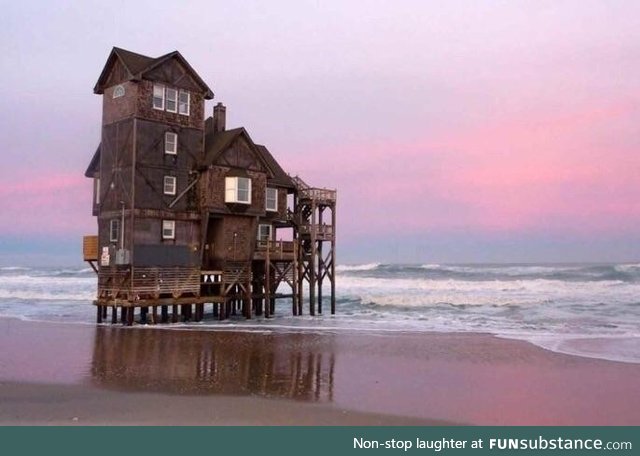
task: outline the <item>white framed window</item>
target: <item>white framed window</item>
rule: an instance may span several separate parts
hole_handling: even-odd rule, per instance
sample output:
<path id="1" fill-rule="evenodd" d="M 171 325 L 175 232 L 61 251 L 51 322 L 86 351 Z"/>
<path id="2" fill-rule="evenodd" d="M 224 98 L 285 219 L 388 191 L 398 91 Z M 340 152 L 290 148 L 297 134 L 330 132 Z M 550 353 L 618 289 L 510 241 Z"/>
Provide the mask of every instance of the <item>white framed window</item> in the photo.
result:
<path id="1" fill-rule="evenodd" d="M 153 89 L 153 108 L 159 110 L 165 110 L 165 87 L 160 84 L 154 84 Z"/>
<path id="2" fill-rule="evenodd" d="M 164 176 L 163 189 L 163 193 L 166 195 L 175 195 L 176 193 L 176 177 L 172 176 Z"/>
<path id="3" fill-rule="evenodd" d="M 166 132 L 165 135 L 165 149 L 164 149 L 166 154 L 171 154 L 176 155 L 177 153 L 177 148 L 178 136 L 176 133 L 172 132 Z"/>
<path id="4" fill-rule="evenodd" d="M 163 220 L 162 223 L 162 239 L 175 239 L 175 221 L 173 220 Z"/>
<path id="5" fill-rule="evenodd" d="M 263 242 L 270 241 L 272 237 L 272 225 L 268 224 L 259 224 L 258 227 L 258 235 L 257 240 Z"/>
<path id="6" fill-rule="evenodd" d="M 119 85 L 117 86 L 116 86 L 113 92 L 113 98 L 117 98 L 121 97 L 125 95 L 125 90 L 123 85 Z"/>
<path id="7" fill-rule="evenodd" d="M 267 211 L 278 211 L 278 192 L 276 188 L 266 187 L 265 207 Z"/>
<path id="8" fill-rule="evenodd" d="M 251 179 L 243 177 L 225 177 L 225 202 L 230 203 L 236 203 L 251 204 Z"/>
<path id="9" fill-rule="evenodd" d="M 188 91 L 180 90 L 178 100 L 178 110 L 179 114 L 189 116 L 190 110 L 190 94 Z"/>
<path id="10" fill-rule="evenodd" d="M 117 242 L 119 241 L 120 233 L 120 220 L 118 219 L 112 219 L 111 221 L 110 219 L 109 236 L 109 241 L 112 242 Z"/>
<path id="11" fill-rule="evenodd" d="M 177 112 L 177 95 L 178 93 L 176 89 L 168 88 L 167 87 L 165 92 L 166 96 L 166 111 L 174 113 Z"/>

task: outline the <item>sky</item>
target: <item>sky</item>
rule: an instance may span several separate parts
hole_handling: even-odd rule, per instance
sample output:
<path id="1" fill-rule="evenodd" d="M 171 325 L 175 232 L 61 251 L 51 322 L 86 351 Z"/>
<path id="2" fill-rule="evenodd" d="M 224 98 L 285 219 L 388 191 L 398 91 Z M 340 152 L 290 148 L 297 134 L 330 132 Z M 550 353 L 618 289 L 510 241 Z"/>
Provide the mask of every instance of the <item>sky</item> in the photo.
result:
<path id="1" fill-rule="evenodd" d="M 315 186 L 338 188 L 338 263 L 379 262 L 422 263 L 471 262 L 640 262 L 640 1 L 318 1 L 156 2 L 37 1 L 3 2 L 0 30 L 3 52 L 0 56 L 0 134 L 3 144 L 0 172 L 0 264 L 71 264 L 80 262 L 81 236 L 97 231 L 91 212 L 92 183 L 82 175 L 100 139 L 101 97 L 91 92 L 113 45 L 154 57 L 178 49 L 217 95 L 206 105 L 207 115 L 218 100 L 227 106 L 227 127 L 245 126 L 256 143 L 266 144 L 286 170 Z"/>

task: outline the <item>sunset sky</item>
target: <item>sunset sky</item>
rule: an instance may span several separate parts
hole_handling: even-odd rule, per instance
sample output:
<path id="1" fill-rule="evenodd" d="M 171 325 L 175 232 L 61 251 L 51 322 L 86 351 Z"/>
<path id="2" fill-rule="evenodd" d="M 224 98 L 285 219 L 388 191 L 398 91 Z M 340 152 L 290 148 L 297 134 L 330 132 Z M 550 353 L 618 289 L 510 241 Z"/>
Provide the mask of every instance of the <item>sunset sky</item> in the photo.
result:
<path id="1" fill-rule="evenodd" d="M 285 169 L 314 185 L 338 188 L 338 262 L 511 262 L 640 261 L 640 1 L 293 1 L 103 2 L 5 2 L 0 22 L 2 81 L 0 88 L 2 154 L 0 173 L 0 264 L 79 263 L 81 236 L 97 231 L 90 207 L 91 182 L 82 175 L 100 139 L 101 97 L 91 92 L 113 45 L 154 57 L 178 49 L 216 93 L 206 112 L 219 100 L 227 106 L 227 125 L 246 127 L 255 142 L 267 145 Z"/>

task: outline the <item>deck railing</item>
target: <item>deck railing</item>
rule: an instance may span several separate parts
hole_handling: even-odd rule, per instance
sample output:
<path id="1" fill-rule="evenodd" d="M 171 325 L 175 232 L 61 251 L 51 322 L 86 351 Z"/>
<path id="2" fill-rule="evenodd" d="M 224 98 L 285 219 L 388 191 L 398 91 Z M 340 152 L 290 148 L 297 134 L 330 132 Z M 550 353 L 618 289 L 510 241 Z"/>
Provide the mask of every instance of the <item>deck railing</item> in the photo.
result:
<path id="1" fill-rule="evenodd" d="M 315 237 L 322 239 L 329 239 L 333 236 L 334 232 L 332 225 L 318 224 L 313 225 L 311 224 L 304 224 L 299 227 L 299 233 L 302 235 L 311 234 L 315 233 Z"/>
<path id="2" fill-rule="evenodd" d="M 270 259 L 292 260 L 295 253 L 295 246 L 293 241 L 263 241 L 259 240 L 256 244 L 256 248 L 254 256 L 254 259 L 266 259 L 268 254 Z"/>
<path id="3" fill-rule="evenodd" d="M 309 199 L 323 201 L 335 201 L 337 192 L 333 190 L 321 188 L 310 188 L 306 189 L 300 189 L 299 195 L 301 199 Z"/>
<path id="4" fill-rule="evenodd" d="M 133 300 L 150 298 L 157 299 L 161 296 L 170 296 L 174 298 L 199 295 L 201 278 L 199 269 L 193 268 L 167 267 L 135 267 L 132 280 L 130 267 L 112 267 L 110 268 L 101 268 L 98 277 L 98 296 L 102 298 L 123 299 Z"/>

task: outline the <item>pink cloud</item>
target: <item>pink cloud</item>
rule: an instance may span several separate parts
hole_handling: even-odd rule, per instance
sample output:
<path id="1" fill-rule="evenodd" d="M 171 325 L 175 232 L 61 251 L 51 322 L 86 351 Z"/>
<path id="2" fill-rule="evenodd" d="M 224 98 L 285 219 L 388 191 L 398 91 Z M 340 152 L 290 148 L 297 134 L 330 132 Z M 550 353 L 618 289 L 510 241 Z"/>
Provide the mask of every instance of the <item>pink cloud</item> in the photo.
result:
<path id="1" fill-rule="evenodd" d="M 0 189 L 0 196 L 3 202 L 0 212 L 0 233 L 13 235 L 18 234 L 63 235 L 94 231 L 94 221 L 91 216 L 92 182 L 81 174 L 55 174 L 47 176 L 43 173 L 17 175 L 4 182 Z"/>
<path id="2" fill-rule="evenodd" d="M 440 231 L 455 229 L 478 229 L 491 232 L 510 232 L 619 233 L 634 230 L 640 220 L 640 204 L 636 202 L 640 189 L 637 173 L 640 168 L 640 157 L 633 119 L 637 119 L 640 109 L 630 102 L 624 101 L 595 107 L 587 106 L 570 112 L 534 113 L 440 134 L 434 137 L 369 144 L 353 144 L 337 150 L 317 151 L 286 161 L 286 167 L 297 169 L 313 184 L 325 182 L 339 187 L 342 229 L 353 234 Z"/>

